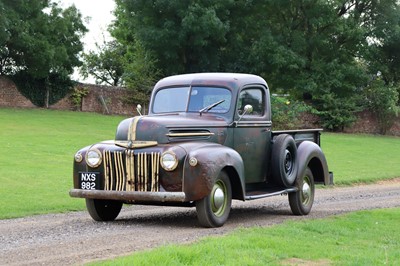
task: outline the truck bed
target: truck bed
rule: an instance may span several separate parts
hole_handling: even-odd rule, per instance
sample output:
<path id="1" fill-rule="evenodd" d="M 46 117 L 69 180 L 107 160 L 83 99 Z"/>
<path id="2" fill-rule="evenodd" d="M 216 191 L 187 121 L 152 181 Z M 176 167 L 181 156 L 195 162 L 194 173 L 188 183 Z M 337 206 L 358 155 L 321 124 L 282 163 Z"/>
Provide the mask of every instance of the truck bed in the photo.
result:
<path id="1" fill-rule="evenodd" d="M 274 137 L 281 134 L 288 134 L 292 136 L 296 142 L 301 142 L 307 140 L 307 141 L 311 141 L 315 143 L 320 146 L 320 136 L 323 129 L 302 129 L 300 130 L 286 130 L 272 131 L 272 137 Z"/>

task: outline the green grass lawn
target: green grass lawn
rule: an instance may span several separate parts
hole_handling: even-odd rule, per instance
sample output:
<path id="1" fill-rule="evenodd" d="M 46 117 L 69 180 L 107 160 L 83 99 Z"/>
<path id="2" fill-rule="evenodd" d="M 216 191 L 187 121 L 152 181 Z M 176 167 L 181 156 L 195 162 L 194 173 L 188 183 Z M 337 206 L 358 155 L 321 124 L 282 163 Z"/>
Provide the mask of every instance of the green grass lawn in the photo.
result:
<path id="1" fill-rule="evenodd" d="M 391 209 L 362 212 L 321 220 L 302 222 L 289 222 L 274 227 L 242 229 L 223 237 L 204 239 L 193 245 L 177 246 L 168 246 L 103 263 L 117 265 L 308 265 L 400 265 L 400 230 L 397 224 L 400 217 L 400 209 Z M 69 197 L 68 192 L 72 186 L 72 163 L 75 152 L 82 147 L 104 140 L 113 139 L 117 125 L 125 117 L 107 116 L 96 114 L 42 110 L 0 109 L 0 194 L 2 199 L 0 206 L 0 219 L 18 217 L 36 214 L 81 210 L 85 208 L 83 200 Z M 334 172 L 335 183 L 344 185 L 360 182 L 371 182 L 400 176 L 400 138 L 388 137 L 323 133 L 322 138 L 322 147 L 326 155 L 330 169 Z"/>
<path id="2" fill-rule="evenodd" d="M 241 229 L 222 237 L 208 237 L 190 245 L 168 245 L 150 251 L 138 252 L 133 255 L 94 264 L 99 265 L 230 265 L 343 265 L 400 265 L 400 228 L 398 224 L 400 217 L 400 209 L 384 209 L 371 211 L 363 211 L 325 219 L 300 222 L 285 222 L 284 224 L 265 228 L 258 227 L 246 229 Z"/>
<path id="3" fill-rule="evenodd" d="M 334 172 L 335 184 L 347 185 L 361 182 L 366 183 L 391 178 L 400 177 L 400 138 L 396 137 L 382 136 L 341 134 L 323 133 L 321 143 L 322 148 L 326 156 L 330 170 Z"/>
<path id="4" fill-rule="evenodd" d="M 68 192 L 72 186 L 72 163 L 75 152 L 82 147 L 104 140 L 113 139 L 118 123 L 125 117 L 99 115 L 99 114 L 32 109 L 14 109 L 0 108 L 0 194 L 2 198 L 0 206 L 0 219 L 54 212 L 62 212 L 85 209 L 84 201 L 80 199 L 70 198 Z M 368 182 L 400 176 L 400 138 L 359 135 L 353 135 L 322 133 L 322 146 L 327 158 L 330 169 L 334 172 L 335 184 L 348 184 L 356 182 Z"/>
<path id="5" fill-rule="evenodd" d="M 68 193 L 72 185 L 72 166 L 74 153 L 80 148 L 102 140 L 113 139 L 117 125 L 124 117 L 106 116 L 96 114 L 34 109 L 30 110 L 16 109 L 0 109 L 0 194 L 2 199 L 0 206 L 0 219 L 52 212 L 62 212 L 74 210 L 80 210 L 84 208 L 84 201 L 70 198 Z"/>

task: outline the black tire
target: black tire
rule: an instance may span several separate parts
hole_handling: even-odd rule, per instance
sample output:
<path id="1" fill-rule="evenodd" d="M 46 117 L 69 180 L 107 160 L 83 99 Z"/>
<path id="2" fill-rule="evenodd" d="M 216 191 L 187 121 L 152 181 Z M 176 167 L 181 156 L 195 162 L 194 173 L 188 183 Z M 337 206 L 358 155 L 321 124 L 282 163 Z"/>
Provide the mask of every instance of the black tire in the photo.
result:
<path id="1" fill-rule="evenodd" d="M 210 194 L 204 198 L 200 200 L 196 201 L 196 207 L 197 215 L 199 222 L 202 226 L 210 228 L 213 227 L 220 227 L 225 223 L 228 218 L 231 209 L 232 193 L 231 184 L 228 175 L 222 171 L 216 180 L 212 190 Z"/>
<path id="2" fill-rule="evenodd" d="M 292 213 L 296 215 L 306 215 L 310 213 L 314 201 L 315 189 L 314 180 L 313 175 L 311 170 L 307 167 L 305 173 L 297 179 L 295 184 L 299 191 L 292 193 L 288 193 L 289 202 Z"/>
<path id="3" fill-rule="evenodd" d="M 118 201 L 108 200 L 90 199 L 86 199 L 86 206 L 89 213 L 92 218 L 96 221 L 113 221 L 119 214 L 122 207 L 123 203 Z"/>
<path id="4" fill-rule="evenodd" d="M 297 174 L 298 167 L 297 156 L 297 149 L 296 144 L 292 136 L 287 134 L 281 134 L 276 137 L 273 144 L 271 158 L 271 170 L 272 178 L 275 183 L 280 186 L 288 187 L 294 184 Z"/>

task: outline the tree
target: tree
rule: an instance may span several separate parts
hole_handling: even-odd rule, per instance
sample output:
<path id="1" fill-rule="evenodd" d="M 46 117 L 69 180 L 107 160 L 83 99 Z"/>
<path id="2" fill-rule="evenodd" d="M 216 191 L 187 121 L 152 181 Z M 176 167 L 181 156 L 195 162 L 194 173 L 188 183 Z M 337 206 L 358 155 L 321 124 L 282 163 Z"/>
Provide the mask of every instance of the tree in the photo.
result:
<path id="1" fill-rule="evenodd" d="M 125 72 L 123 78 L 127 87 L 133 91 L 132 96 L 128 100 L 135 104 L 140 103 L 148 106 L 150 96 L 152 87 L 160 76 L 160 72 L 155 66 L 157 62 L 152 53 L 148 52 L 137 40 L 134 46 L 129 49 L 125 57 L 124 65 L 125 67 Z"/>
<path id="2" fill-rule="evenodd" d="M 398 88 L 393 85 L 387 85 L 380 75 L 373 79 L 368 86 L 363 89 L 364 103 L 367 108 L 376 116 L 378 123 L 380 134 L 385 134 L 392 126 L 400 110 L 400 108 L 398 105 L 399 95 Z"/>
<path id="3" fill-rule="evenodd" d="M 217 71 L 220 67 L 220 47 L 226 43 L 226 35 L 229 29 L 229 23 L 225 19 L 230 12 L 226 7 L 232 4 L 232 0 L 216 1 L 176 1 L 164 0 L 149 2 L 144 0 L 134 1 L 117 0 L 116 16 L 117 20 L 113 27 L 112 34 L 119 41 L 133 46 L 137 39 L 144 48 L 154 54 L 157 59 L 156 67 L 162 70 L 163 74 L 167 75 L 181 73 L 205 71 Z"/>
<path id="4" fill-rule="evenodd" d="M 395 0 L 289 0 L 237 1 L 229 0 L 219 1 L 199 0 L 193 1 L 161 0 L 149 2 L 142 0 L 133 1 L 117 0 L 116 18 L 113 33 L 117 40 L 132 46 L 137 42 L 141 43 L 145 50 L 154 55 L 157 67 L 166 75 L 180 73 L 202 71 L 226 71 L 256 73 L 266 78 L 272 91 L 287 93 L 300 100 L 308 99 L 318 111 L 324 125 L 333 130 L 341 130 L 355 119 L 354 113 L 360 109 L 359 89 L 368 85 L 370 75 L 380 69 L 386 79 L 395 80 L 399 78 L 400 62 L 399 46 L 400 34 L 399 3 Z"/>
<path id="5" fill-rule="evenodd" d="M 157 80 L 161 77 L 161 72 L 157 66 L 158 60 L 156 57 L 154 52 L 144 46 L 141 41 L 136 38 L 136 32 L 131 28 L 133 23 L 131 17 L 130 10 L 126 9 L 126 5 L 133 4 L 127 0 L 126 2 L 117 0 L 117 6 L 115 12 L 116 16 L 120 19 L 115 20 L 109 29 L 113 37 L 126 48 L 126 52 L 123 58 L 124 73 L 122 77 L 125 86 L 133 92 L 127 100 L 135 104 L 141 103 L 145 106 L 148 105 L 152 87 Z"/>
<path id="6" fill-rule="evenodd" d="M 64 80 L 63 84 L 72 84 L 69 77 L 75 67 L 80 65 L 79 53 L 83 50 L 81 39 L 83 35 L 87 30 L 82 21 L 81 15 L 74 6 L 69 7 L 63 10 L 57 4 L 44 0 L 35 0 L 29 1 L 15 0 L 3 0 L 3 6 L 4 16 L 6 23 L 2 23 L 6 33 L 2 38 L 1 42 L 2 46 L 1 50 L 0 59 L 2 63 L 0 70 L 2 75 L 13 75 L 14 79 L 22 79 L 16 84 L 25 84 L 29 79 L 31 84 L 37 84 L 39 87 L 30 86 L 28 95 L 44 95 L 45 99 L 38 100 L 39 97 L 30 98 L 34 103 L 43 106 L 48 106 L 50 98 L 55 100 L 60 97 L 49 97 L 51 92 L 59 95 L 61 97 L 66 94 L 70 85 L 61 86 L 51 83 L 54 80 Z M 24 88 L 18 88 L 26 91 Z"/>
<path id="7" fill-rule="evenodd" d="M 351 123 L 355 118 L 354 113 L 362 108 L 359 97 L 360 88 L 367 86 L 371 75 L 392 65 L 399 66 L 395 59 L 399 42 L 394 42 L 399 23 L 399 5 L 396 1 L 390 0 L 376 1 L 372 0 L 326 1 L 304 0 L 297 1 L 287 0 L 281 1 L 266 1 L 266 13 L 265 30 L 261 32 L 260 38 L 253 43 L 253 55 L 249 58 L 258 58 L 259 64 L 254 64 L 253 72 L 267 77 L 271 87 L 295 95 L 300 99 L 305 97 L 309 99 L 318 110 L 324 126 L 333 130 L 340 130 Z M 397 73 L 391 66 L 389 71 L 385 71 L 385 77 L 390 73 Z"/>
<path id="8" fill-rule="evenodd" d="M 7 54 L 7 48 L 5 44 L 9 40 L 10 36 L 10 34 L 7 30 L 8 26 L 8 21 L 5 15 L 5 7 L 3 3 L 4 2 L 0 2 L 0 75 L 1 75 L 6 72 L 6 65 L 8 65 L 7 61 L 8 61 L 6 57 L 2 56 Z"/>
<path id="9" fill-rule="evenodd" d="M 385 5 L 380 6 L 375 13 L 375 23 L 370 26 L 371 35 L 370 38 L 370 43 L 368 47 L 368 52 L 365 57 L 370 65 L 370 73 L 374 75 L 379 72 L 386 85 L 400 82 L 400 6 L 394 1 L 384 1 Z"/>
<path id="10" fill-rule="evenodd" d="M 120 43 L 115 40 L 113 40 L 106 42 L 105 40 L 102 45 L 96 43 L 97 52 L 91 51 L 83 55 L 83 64 L 79 72 L 86 78 L 90 76 L 94 77 L 97 84 L 107 84 L 113 86 L 119 86 L 123 85 L 124 63 L 124 57 L 126 53 L 126 48 Z"/>

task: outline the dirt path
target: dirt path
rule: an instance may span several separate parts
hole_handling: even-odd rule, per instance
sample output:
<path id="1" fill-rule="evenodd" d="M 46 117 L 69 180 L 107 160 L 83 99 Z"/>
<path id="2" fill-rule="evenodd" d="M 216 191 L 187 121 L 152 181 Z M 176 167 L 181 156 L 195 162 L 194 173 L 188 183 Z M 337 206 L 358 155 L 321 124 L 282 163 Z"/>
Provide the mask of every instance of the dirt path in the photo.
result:
<path id="1" fill-rule="evenodd" d="M 400 207 L 400 179 L 376 184 L 341 188 L 317 189 L 315 202 L 311 214 L 305 217 L 299 217 L 291 215 L 286 195 L 248 202 L 242 202 L 234 201 L 230 217 L 225 225 L 221 228 L 205 229 L 198 226 L 195 209 L 191 208 L 140 206 L 124 207 L 119 217 L 115 222 L 107 223 L 93 221 L 86 212 L 78 212 L 63 214 L 45 215 L 0 221 L 0 265 L 74 265 L 100 259 L 110 258 L 131 253 L 138 250 L 148 249 L 170 243 L 188 243 L 208 235 L 223 235 L 239 227 L 262 226 L 268 226 L 281 223 L 289 219 L 297 220 L 319 218 L 335 215 L 357 210 L 392 207 Z"/>

